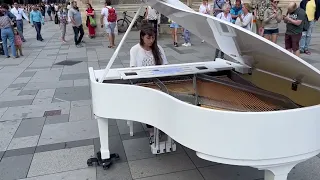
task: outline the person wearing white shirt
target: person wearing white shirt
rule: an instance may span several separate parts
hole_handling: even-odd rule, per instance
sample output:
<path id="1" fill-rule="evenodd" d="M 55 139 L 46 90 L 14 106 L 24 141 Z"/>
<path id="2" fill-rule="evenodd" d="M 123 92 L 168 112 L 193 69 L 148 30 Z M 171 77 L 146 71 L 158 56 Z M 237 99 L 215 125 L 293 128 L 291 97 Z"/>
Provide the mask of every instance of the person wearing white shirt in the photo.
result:
<path id="1" fill-rule="evenodd" d="M 222 8 L 223 12 L 219 13 L 216 17 L 222 20 L 227 22 L 231 22 L 232 21 L 232 17 L 230 13 L 230 10 L 231 8 L 229 4 L 224 4 Z M 215 58 L 218 58 L 220 52 L 220 55 L 221 53 L 220 58 L 224 59 L 224 53 L 218 49 L 216 49 Z"/>
<path id="2" fill-rule="evenodd" d="M 109 44 L 108 48 L 114 48 L 115 46 L 115 29 L 117 25 L 117 12 L 114 7 L 111 6 L 111 0 L 106 0 L 105 5 L 105 7 L 101 9 L 101 14 L 100 18 L 101 28 L 105 27 L 106 31 L 107 32 L 110 45 Z"/>
<path id="3" fill-rule="evenodd" d="M 248 3 L 244 3 L 242 7 L 242 10 L 243 14 L 240 14 L 238 18 L 237 19 L 235 24 L 236 24 L 250 31 L 252 31 L 252 27 L 253 23 L 252 24 L 253 18 L 253 17 L 252 13 L 249 12 L 250 10 L 251 9 L 249 4 Z"/>
<path id="4" fill-rule="evenodd" d="M 144 23 L 146 24 L 142 24 L 140 34 L 140 42 L 132 47 L 130 50 L 130 67 L 152 66 L 161 65 L 167 65 L 168 63 L 165 53 L 163 49 L 160 45 L 157 44 L 156 36 L 153 25 L 150 23 Z M 150 139 L 153 135 L 153 128 L 152 126 L 147 124 L 147 127 L 150 135 Z"/>
<path id="5" fill-rule="evenodd" d="M 15 14 L 16 19 L 17 29 L 19 33 L 20 37 L 24 43 L 26 41 L 23 35 L 23 18 L 27 20 L 28 22 L 29 20 L 29 19 L 27 15 L 25 14 L 23 9 L 18 7 L 18 4 L 16 3 L 14 3 L 14 5 L 12 9 L 10 11 L 14 16 Z"/>
<path id="6" fill-rule="evenodd" d="M 157 43 L 153 25 L 150 23 L 145 23 L 147 24 L 142 24 L 140 34 L 140 43 L 137 44 L 130 49 L 130 67 L 152 66 L 159 65 L 164 65 L 168 64 L 163 48 L 159 45 Z"/>
<path id="7" fill-rule="evenodd" d="M 208 0 L 203 0 L 203 1 L 199 8 L 199 12 L 205 14 L 210 14 L 210 5 L 208 4 Z M 204 40 L 202 40 L 202 43 L 204 43 Z"/>
<path id="8" fill-rule="evenodd" d="M 151 6 L 147 6 L 146 11 L 145 18 L 146 20 L 154 25 L 154 29 L 156 33 L 157 35 L 158 33 L 158 21 L 159 17 L 160 17 L 158 12 L 153 8 Z"/>

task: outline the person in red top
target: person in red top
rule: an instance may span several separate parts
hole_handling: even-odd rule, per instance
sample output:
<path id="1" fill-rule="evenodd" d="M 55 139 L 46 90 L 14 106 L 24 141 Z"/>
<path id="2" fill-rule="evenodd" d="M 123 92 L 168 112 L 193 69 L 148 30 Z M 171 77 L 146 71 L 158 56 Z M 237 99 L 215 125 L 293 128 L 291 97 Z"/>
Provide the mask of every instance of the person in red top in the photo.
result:
<path id="1" fill-rule="evenodd" d="M 89 33 L 89 38 L 94 38 L 95 36 L 95 27 L 91 26 L 90 21 L 90 17 L 89 19 L 90 15 L 93 19 L 94 17 L 94 10 L 91 5 L 91 4 L 88 3 L 87 5 L 86 14 L 87 15 L 86 26 L 88 27 Z"/>

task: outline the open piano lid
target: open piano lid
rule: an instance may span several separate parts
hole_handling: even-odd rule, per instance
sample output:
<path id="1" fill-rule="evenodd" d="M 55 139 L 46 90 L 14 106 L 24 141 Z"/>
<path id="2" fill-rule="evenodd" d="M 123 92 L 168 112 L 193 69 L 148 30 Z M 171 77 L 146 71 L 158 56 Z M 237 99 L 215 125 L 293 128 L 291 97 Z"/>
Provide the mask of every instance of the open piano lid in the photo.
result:
<path id="1" fill-rule="evenodd" d="M 203 14 L 196 12 L 178 0 L 144 0 L 144 2 L 152 7 L 165 16 L 176 22 L 183 27 L 187 29 L 195 35 L 204 40 L 215 48 L 219 49 L 231 57 L 237 62 L 248 65 L 254 69 L 266 72 L 292 80 L 317 89 L 320 89 L 320 71 L 300 58 L 294 55 L 280 46 L 269 41 L 260 36 L 234 24 L 226 22 L 212 16 Z"/>

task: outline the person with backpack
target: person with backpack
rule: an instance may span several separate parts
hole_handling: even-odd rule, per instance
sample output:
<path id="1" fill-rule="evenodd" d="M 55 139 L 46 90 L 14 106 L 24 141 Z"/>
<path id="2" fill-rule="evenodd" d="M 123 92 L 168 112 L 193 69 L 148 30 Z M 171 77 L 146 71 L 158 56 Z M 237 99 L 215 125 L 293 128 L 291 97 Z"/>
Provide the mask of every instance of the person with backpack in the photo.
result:
<path id="1" fill-rule="evenodd" d="M 293 53 L 297 56 L 300 56 L 299 43 L 300 40 L 302 35 L 304 25 L 304 21 L 307 20 L 305 11 L 299 7 L 297 5 L 295 2 L 291 2 L 288 6 L 288 10 L 287 15 L 284 15 L 283 19 L 286 24 L 285 43 L 285 49 Z"/>
<path id="2" fill-rule="evenodd" d="M 320 14 L 320 0 L 302 0 L 300 4 L 300 8 L 304 10 L 305 10 L 307 16 L 308 22 L 307 24 L 308 26 L 309 27 L 302 32 L 302 36 L 300 42 L 300 53 L 304 53 L 308 55 L 312 54 L 311 53 L 309 50 L 309 44 L 310 46 L 312 32 L 315 25 L 316 21 L 318 21 Z"/>
<path id="3" fill-rule="evenodd" d="M 117 24 L 117 13 L 114 7 L 111 6 L 111 0 L 106 0 L 105 5 L 105 6 L 101 11 L 101 18 L 100 20 L 101 24 L 101 28 L 105 27 L 106 31 L 108 35 L 110 46 L 109 44 L 108 48 L 114 48 L 115 46 L 115 33 L 114 31 Z"/>
<path id="4" fill-rule="evenodd" d="M 75 1 L 74 0 L 71 4 L 72 6 L 70 10 L 68 12 L 68 16 L 72 25 L 72 26 L 74 33 L 74 39 L 76 47 L 77 47 L 79 48 L 84 46 L 80 43 L 82 43 L 82 39 L 84 35 L 84 29 L 83 29 L 81 13 L 79 12 L 79 8 L 77 6 L 77 2 Z M 80 37 L 79 35 L 80 32 Z"/>

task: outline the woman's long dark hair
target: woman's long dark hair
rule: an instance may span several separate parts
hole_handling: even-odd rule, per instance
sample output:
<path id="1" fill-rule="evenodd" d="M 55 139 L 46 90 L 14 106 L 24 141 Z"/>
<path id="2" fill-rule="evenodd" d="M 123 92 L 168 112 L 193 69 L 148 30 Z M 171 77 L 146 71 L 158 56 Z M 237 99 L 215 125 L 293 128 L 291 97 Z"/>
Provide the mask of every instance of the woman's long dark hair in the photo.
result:
<path id="1" fill-rule="evenodd" d="M 144 23 L 141 25 L 140 38 L 140 45 L 143 46 L 144 46 L 143 36 L 147 35 L 155 37 L 155 41 L 153 43 L 151 47 L 152 52 L 155 62 L 156 65 L 162 65 L 163 63 L 163 62 L 160 51 L 159 47 L 158 47 L 156 38 L 157 34 L 155 32 L 154 26 L 150 23 Z"/>

